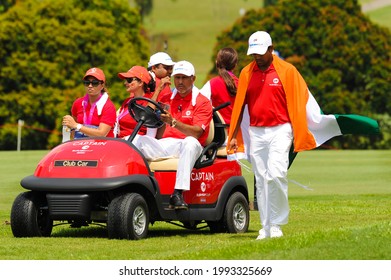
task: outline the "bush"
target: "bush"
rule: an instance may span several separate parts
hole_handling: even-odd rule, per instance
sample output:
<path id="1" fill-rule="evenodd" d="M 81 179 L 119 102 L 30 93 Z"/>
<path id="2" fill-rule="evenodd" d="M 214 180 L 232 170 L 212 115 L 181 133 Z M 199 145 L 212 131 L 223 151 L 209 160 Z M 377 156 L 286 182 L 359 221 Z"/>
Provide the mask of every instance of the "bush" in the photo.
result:
<path id="1" fill-rule="evenodd" d="M 23 149 L 43 149 L 52 147 L 60 142 L 59 133 L 42 133 L 39 128 L 60 132 L 62 116 L 70 113 L 71 106 L 76 97 L 85 95 L 81 80 L 86 70 L 92 67 L 101 67 L 105 72 L 111 98 L 118 104 L 129 95 L 123 88 L 123 83 L 117 76 L 118 72 L 126 71 L 135 64 L 145 64 L 149 57 L 149 47 L 142 28 L 140 15 L 136 10 L 131 8 L 127 0 L 26 0 L 18 2 L 0 15 L 0 89 L 0 126 L 7 124 L 16 124 L 18 119 L 23 119 L 27 125 L 38 129 L 28 130 L 28 135 L 24 135 L 28 141 L 23 141 Z M 0 138 L 0 149 L 14 149 L 14 142 Z M 7 138 L 16 140 L 16 134 L 11 138 L 9 132 L 0 134 L 0 136 L 7 134 Z"/>

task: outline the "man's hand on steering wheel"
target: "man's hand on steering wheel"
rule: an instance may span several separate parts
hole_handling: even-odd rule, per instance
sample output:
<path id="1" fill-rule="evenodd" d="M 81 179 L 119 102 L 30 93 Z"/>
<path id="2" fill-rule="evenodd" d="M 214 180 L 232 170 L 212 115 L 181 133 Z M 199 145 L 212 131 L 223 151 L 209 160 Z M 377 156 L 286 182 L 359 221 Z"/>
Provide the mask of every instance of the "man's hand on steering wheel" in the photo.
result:
<path id="1" fill-rule="evenodd" d="M 164 113 L 161 113 L 160 117 L 163 122 L 169 125 L 171 125 L 173 118 L 171 114 L 167 111 L 164 111 Z"/>
<path id="2" fill-rule="evenodd" d="M 152 128 L 157 128 L 163 126 L 163 121 L 161 118 L 161 112 L 165 112 L 161 105 L 157 102 L 151 99 L 143 97 L 135 97 L 130 100 L 128 107 L 129 113 L 138 123 L 141 122 L 144 126 Z M 137 101 L 146 101 L 148 105 L 144 105 Z M 151 103 L 154 106 L 150 106 Z"/>

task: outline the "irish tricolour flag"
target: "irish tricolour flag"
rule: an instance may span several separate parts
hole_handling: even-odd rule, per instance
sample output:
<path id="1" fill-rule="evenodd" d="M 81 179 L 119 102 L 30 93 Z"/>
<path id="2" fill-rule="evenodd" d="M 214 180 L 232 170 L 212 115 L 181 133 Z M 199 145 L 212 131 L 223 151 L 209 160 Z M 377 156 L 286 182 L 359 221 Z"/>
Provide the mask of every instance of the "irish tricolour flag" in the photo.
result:
<path id="1" fill-rule="evenodd" d="M 348 134 L 379 134 L 379 127 L 377 121 L 368 117 L 358 115 L 348 114 L 344 115 L 332 114 L 325 115 L 321 113 L 321 109 L 310 92 L 306 107 L 307 113 L 307 122 L 308 128 L 312 134 L 316 142 L 316 147 L 318 147 L 333 137 Z"/>

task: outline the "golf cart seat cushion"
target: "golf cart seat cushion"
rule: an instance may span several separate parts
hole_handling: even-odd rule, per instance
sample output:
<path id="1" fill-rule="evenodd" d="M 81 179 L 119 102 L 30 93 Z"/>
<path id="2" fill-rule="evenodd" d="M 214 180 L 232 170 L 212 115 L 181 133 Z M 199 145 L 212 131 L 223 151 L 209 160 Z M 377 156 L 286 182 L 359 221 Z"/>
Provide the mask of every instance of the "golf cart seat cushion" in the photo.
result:
<path id="1" fill-rule="evenodd" d="M 150 169 L 152 172 L 157 171 L 176 171 L 178 166 L 178 163 L 179 159 L 177 158 L 169 158 L 171 159 L 166 159 L 150 161 L 148 162 L 149 164 Z"/>
<path id="2" fill-rule="evenodd" d="M 226 159 L 227 155 L 226 146 L 222 146 L 224 147 L 219 147 L 217 151 L 217 157 L 221 157 L 223 158 L 225 157 Z"/>
<path id="3" fill-rule="evenodd" d="M 178 164 L 179 159 L 177 158 L 164 158 L 162 159 L 157 159 L 152 161 L 148 161 L 149 165 L 151 171 L 173 171 L 177 170 Z M 205 147 L 209 145 L 213 140 L 214 136 L 214 122 L 212 118 L 209 129 L 209 133 L 205 143 Z"/>
<path id="4" fill-rule="evenodd" d="M 224 158 L 228 157 L 227 156 L 226 146 L 227 142 L 228 134 L 228 129 L 229 125 L 225 123 L 225 122 L 221 115 L 218 111 L 216 111 L 213 116 L 215 129 L 214 138 L 215 136 L 214 142 L 218 143 L 217 157 Z"/>

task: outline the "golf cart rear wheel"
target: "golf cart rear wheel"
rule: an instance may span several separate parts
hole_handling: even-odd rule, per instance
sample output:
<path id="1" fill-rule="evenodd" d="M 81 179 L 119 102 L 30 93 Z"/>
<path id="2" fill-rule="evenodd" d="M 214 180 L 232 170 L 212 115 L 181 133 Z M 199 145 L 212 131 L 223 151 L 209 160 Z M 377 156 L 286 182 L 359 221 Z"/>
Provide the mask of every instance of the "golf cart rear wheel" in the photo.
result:
<path id="1" fill-rule="evenodd" d="M 53 225 L 53 221 L 49 217 L 49 213 L 46 200 L 46 197 L 42 194 L 34 192 L 26 192 L 18 195 L 15 200 L 12 207 L 11 212 L 11 227 L 14 237 L 47 237 L 51 235 Z"/>
<path id="2" fill-rule="evenodd" d="M 136 193 L 127 193 L 113 199 L 108 208 L 108 221 L 107 225 L 109 238 L 138 240 L 146 237 L 148 232 L 149 218 L 149 212 L 147 204 L 144 198 L 140 195 Z"/>
<path id="3" fill-rule="evenodd" d="M 232 194 L 228 200 L 224 213 L 224 225 L 226 229 L 229 233 L 242 233 L 247 232 L 249 224 L 249 206 L 247 201 L 243 194 L 238 192 Z"/>

